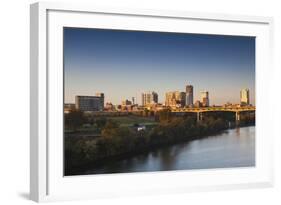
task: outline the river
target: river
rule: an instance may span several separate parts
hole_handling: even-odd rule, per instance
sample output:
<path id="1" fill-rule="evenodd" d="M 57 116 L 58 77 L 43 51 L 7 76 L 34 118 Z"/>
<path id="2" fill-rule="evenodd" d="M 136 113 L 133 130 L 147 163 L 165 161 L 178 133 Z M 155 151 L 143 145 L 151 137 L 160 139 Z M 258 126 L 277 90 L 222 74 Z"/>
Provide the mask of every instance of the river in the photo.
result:
<path id="1" fill-rule="evenodd" d="M 225 132 L 216 135 L 203 138 L 184 143 L 168 146 L 170 147 L 163 147 L 149 152 L 125 159 L 119 160 L 105 164 L 100 167 L 88 170 L 83 174 L 94 174 L 117 173 L 142 172 L 178 170 L 203 169 L 216 168 L 246 167 L 255 166 L 255 129 L 254 125 L 249 127 L 245 127 L 226 130 Z"/>

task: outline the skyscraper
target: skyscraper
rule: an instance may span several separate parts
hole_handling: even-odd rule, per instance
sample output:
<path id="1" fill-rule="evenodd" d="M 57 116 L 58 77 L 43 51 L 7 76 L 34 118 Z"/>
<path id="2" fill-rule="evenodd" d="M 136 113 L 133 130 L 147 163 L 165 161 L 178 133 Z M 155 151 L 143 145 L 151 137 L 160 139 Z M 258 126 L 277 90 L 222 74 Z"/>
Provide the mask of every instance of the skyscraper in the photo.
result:
<path id="1" fill-rule="evenodd" d="M 208 107 L 209 105 L 209 92 L 207 91 L 202 91 L 200 92 L 201 96 L 201 100 L 202 104 L 204 107 Z"/>
<path id="2" fill-rule="evenodd" d="M 186 106 L 189 106 L 193 105 L 193 86 L 191 85 L 186 85 Z"/>
<path id="3" fill-rule="evenodd" d="M 249 105 L 250 104 L 249 93 L 249 89 L 242 89 L 240 92 L 240 101 L 241 105 Z"/>
<path id="4" fill-rule="evenodd" d="M 152 91 L 153 92 L 147 91 L 149 92 L 142 93 L 142 105 L 144 106 L 148 105 L 157 104 L 158 102 L 158 94 L 156 92 Z"/>

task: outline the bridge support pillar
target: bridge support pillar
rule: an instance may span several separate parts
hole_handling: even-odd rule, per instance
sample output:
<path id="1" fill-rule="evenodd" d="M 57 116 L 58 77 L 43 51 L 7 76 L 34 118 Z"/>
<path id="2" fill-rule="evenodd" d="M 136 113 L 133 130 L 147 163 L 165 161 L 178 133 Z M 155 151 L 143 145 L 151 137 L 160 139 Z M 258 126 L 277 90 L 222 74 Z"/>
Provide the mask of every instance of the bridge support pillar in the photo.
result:
<path id="1" fill-rule="evenodd" d="M 204 120 L 203 119 L 203 113 L 201 112 L 197 112 L 197 122 Z"/>
<path id="2" fill-rule="evenodd" d="M 240 112 L 236 112 L 236 122 L 239 122 L 240 120 Z"/>

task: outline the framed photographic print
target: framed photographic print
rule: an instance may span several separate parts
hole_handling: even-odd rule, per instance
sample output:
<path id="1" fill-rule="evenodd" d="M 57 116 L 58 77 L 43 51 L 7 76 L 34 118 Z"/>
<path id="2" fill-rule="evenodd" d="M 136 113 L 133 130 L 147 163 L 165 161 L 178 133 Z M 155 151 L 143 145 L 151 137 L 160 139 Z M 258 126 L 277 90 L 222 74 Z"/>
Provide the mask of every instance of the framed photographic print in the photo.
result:
<path id="1" fill-rule="evenodd" d="M 270 106 L 270 97 L 267 91 L 271 88 L 270 78 L 272 74 L 271 57 L 273 19 L 266 17 L 240 16 L 233 15 L 198 13 L 179 11 L 164 11 L 112 8 L 98 8 L 93 5 L 50 3 L 37 3 L 31 5 L 31 176 L 30 196 L 32 200 L 43 201 L 153 194 L 238 188 L 262 187 L 271 186 L 273 181 L 272 145 L 274 140 L 270 123 L 273 114 L 266 108 Z"/>

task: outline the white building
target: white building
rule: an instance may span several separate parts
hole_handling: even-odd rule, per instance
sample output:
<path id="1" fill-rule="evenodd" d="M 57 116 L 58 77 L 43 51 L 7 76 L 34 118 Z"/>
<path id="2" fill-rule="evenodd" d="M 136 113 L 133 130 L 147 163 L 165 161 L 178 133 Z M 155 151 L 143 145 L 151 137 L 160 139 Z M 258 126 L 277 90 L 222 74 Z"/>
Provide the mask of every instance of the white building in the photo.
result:
<path id="1" fill-rule="evenodd" d="M 241 105 L 249 105 L 250 104 L 249 93 L 249 89 L 242 89 L 240 92 L 240 101 Z"/>

